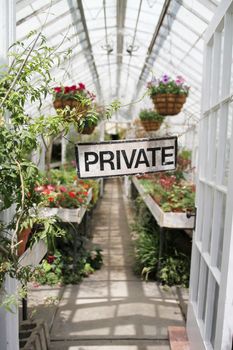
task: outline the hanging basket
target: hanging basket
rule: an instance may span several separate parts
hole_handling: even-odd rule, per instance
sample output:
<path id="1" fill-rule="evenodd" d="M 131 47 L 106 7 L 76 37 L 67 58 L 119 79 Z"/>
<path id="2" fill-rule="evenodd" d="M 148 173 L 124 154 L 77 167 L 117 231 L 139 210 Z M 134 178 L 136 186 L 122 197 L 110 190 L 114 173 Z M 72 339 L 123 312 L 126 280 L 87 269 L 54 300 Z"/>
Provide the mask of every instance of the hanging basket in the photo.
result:
<path id="1" fill-rule="evenodd" d="M 149 132 L 152 131 L 154 131 L 159 130 L 162 123 L 158 121 L 146 120 L 141 120 L 141 123 L 144 129 Z"/>
<path id="2" fill-rule="evenodd" d="M 62 109 L 63 107 L 63 100 L 61 99 L 57 99 L 53 101 L 53 105 L 55 109 Z"/>
<path id="3" fill-rule="evenodd" d="M 177 115 L 181 110 L 186 100 L 186 95 L 182 94 L 157 94 L 151 96 L 153 102 L 156 109 L 159 114 L 164 116 L 171 115 Z"/>
<path id="4" fill-rule="evenodd" d="M 95 128 L 95 125 L 91 126 L 84 126 L 83 130 L 79 132 L 81 133 L 79 134 L 84 134 L 88 135 L 92 134 Z"/>
<path id="5" fill-rule="evenodd" d="M 82 114 L 80 113 L 86 114 L 86 111 L 87 113 L 89 107 L 86 105 L 80 104 L 82 103 L 74 99 L 69 98 L 71 99 L 56 99 L 53 101 L 53 105 L 55 109 L 63 109 L 68 106 L 72 109 L 73 108 L 75 108 L 77 112 L 77 113 Z"/>

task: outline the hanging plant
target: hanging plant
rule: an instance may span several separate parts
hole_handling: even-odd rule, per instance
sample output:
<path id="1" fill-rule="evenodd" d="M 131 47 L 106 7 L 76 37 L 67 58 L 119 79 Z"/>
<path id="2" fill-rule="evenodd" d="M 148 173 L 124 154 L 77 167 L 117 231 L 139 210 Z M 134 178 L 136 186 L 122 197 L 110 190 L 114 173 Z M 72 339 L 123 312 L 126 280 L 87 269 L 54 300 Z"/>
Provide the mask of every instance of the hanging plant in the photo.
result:
<path id="1" fill-rule="evenodd" d="M 91 134 L 94 130 L 99 121 L 98 114 L 99 114 L 93 105 L 93 100 L 94 102 L 96 96 L 91 92 L 87 90 L 85 84 L 79 83 L 78 85 L 66 86 L 61 86 L 53 88 L 54 94 L 54 98 L 53 103 L 55 110 L 63 110 L 62 114 L 67 121 L 73 122 L 75 121 L 77 125 L 77 131 L 82 134 Z"/>
<path id="2" fill-rule="evenodd" d="M 155 131 L 160 129 L 160 127 L 164 120 L 163 116 L 162 116 L 158 113 L 157 112 L 150 109 L 144 109 L 140 111 L 139 117 L 142 125 L 146 131 Z"/>
<path id="3" fill-rule="evenodd" d="M 171 115 L 177 115 L 181 110 L 185 102 L 189 92 L 189 86 L 185 82 L 184 78 L 182 76 L 178 76 L 174 79 L 165 74 L 160 78 L 158 79 L 154 77 L 147 85 L 148 92 L 154 104 L 155 108 L 159 114 L 164 116 Z"/>

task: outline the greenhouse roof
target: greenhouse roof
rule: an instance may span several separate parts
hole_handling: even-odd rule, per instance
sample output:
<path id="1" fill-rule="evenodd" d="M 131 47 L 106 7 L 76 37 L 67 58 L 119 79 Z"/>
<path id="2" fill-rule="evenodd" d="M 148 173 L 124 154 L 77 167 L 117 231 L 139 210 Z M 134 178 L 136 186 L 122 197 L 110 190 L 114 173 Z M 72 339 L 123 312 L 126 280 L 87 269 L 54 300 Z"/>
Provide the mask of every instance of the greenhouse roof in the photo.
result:
<path id="1" fill-rule="evenodd" d="M 165 73 L 172 76 L 182 75 L 190 86 L 190 95 L 179 119 L 174 122 L 184 126 L 189 127 L 196 123 L 200 114 L 200 106 L 202 75 L 203 45 L 203 35 L 220 1 L 214 0 L 69 0 L 16 0 L 17 18 L 17 40 L 26 40 L 28 32 L 33 30 L 44 33 L 49 45 L 58 47 L 60 53 L 71 48 L 72 52 L 68 60 L 61 63 L 61 67 L 55 69 L 51 72 L 54 79 L 54 86 L 59 84 L 70 85 L 80 82 L 85 83 L 88 89 L 95 92 L 99 103 L 108 104 L 115 99 L 119 99 L 125 107 L 121 109 L 116 117 L 118 121 L 129 121 L 137 116 L 139 109 L 153 106 L 148 96 L 144 98 L 139 103 L 130 104 L 139 99 L 145 94 L 147 82 L 154 76 L 159 77 Z M 51 98 L 45 103 L 44 111 L 49 113 L 52 107 Z M 34 108 L 30 107 L 28 112 L 35 113 Z"/>

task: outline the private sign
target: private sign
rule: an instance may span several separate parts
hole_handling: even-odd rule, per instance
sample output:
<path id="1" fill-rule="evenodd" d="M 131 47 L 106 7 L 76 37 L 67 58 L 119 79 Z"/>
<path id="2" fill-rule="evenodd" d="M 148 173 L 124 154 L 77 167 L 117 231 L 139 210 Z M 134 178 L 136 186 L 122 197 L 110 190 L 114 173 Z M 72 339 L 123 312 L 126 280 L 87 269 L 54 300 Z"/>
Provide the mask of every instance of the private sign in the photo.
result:
<path id="1" fill-rule="evenodd" d="M 80 143 L 76 144 L 76 149 L 77 171 L 80 179 L 91 178 L 108 177 L 138 174 L 174 170 L 176 167 L 177 143 L 177 137 L 168 137 L 166 138 L 146 139 L 142 139 L 118 141 L 91 143 Z"/>

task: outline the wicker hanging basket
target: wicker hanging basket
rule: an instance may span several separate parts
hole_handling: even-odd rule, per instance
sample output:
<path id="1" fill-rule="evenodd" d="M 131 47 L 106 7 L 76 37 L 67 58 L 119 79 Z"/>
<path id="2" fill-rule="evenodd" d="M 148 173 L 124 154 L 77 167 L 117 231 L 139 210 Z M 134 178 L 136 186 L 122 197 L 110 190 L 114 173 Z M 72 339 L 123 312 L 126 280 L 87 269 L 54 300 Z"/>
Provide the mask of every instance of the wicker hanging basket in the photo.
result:
<path id="1" fill-rule="evenodd" d="M 144 129 L 149 132 L 152 131 L 154 131 L 159 130 L 162 123 L 158 121 L 146 120 L 141 120 L 141 123 Z"/>
<path id="2" fill-rule="evenodd" d="M 84 134 L 88 135 L 92 134 L 95 128 L 95 125 L 91 126 L 84 126 L 84 128 L 80 131 L 79 132 L 80 134 Z"/>
<path id="3" fill-rule="evenodd" d="M 181 110 L 186 100 L 186 95 L 182 94 L 157 94 L 151 96 L 153 102 L 156 109 L 159 114 L 164 116 L 171 115 L 177 115 Z"/>

